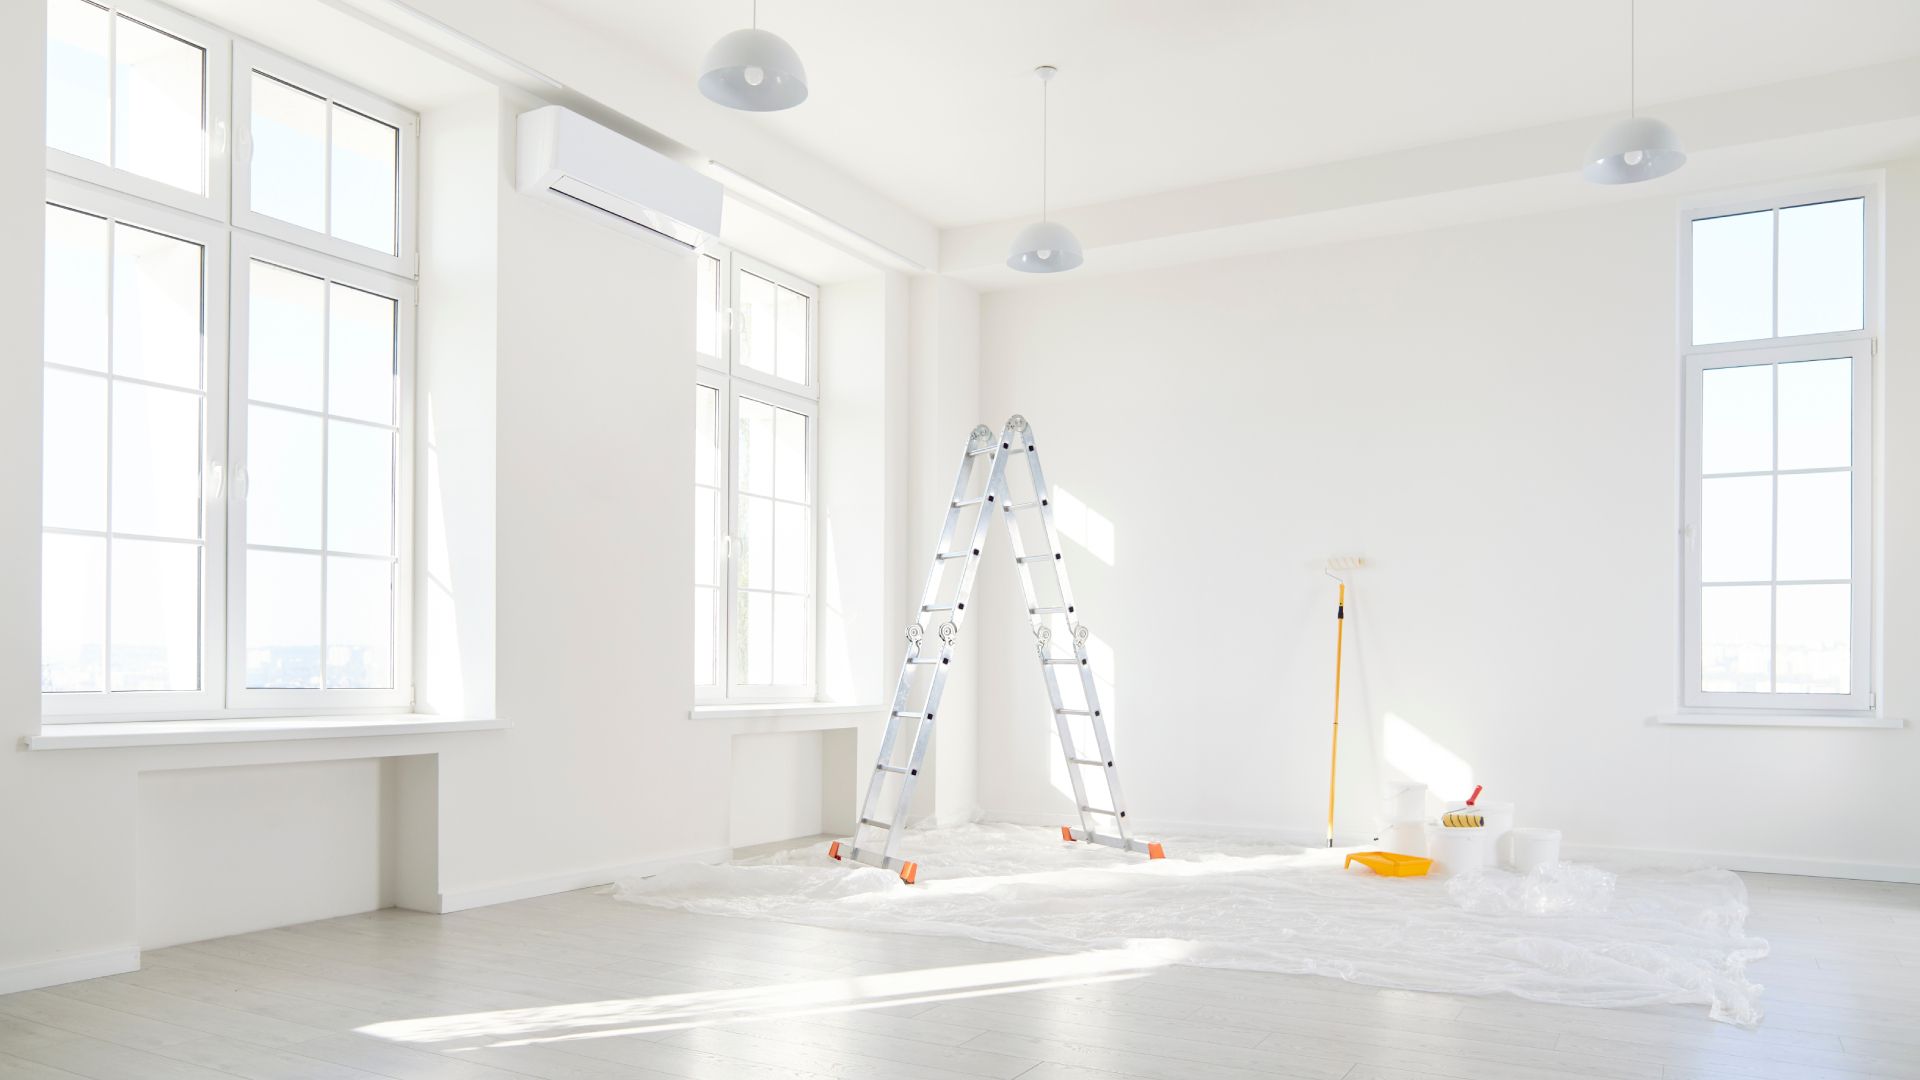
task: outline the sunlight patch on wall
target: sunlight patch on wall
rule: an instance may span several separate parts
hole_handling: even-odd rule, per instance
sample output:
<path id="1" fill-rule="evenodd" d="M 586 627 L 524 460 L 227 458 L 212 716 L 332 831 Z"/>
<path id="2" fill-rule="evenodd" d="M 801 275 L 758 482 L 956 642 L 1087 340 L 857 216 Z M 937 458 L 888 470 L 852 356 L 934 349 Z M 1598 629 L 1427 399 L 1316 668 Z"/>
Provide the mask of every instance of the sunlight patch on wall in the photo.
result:
<path id="1" fill-rule="evenodd" d="M 1398 715 L 1390 713 L 1383 719 L 1384 752 L 1387 763 L 1410 779 L 1427 785 L 1432 794 L 1443 800 L 1461 800 L 1470 795 L 1473 787 L 1472 765 Z"/>

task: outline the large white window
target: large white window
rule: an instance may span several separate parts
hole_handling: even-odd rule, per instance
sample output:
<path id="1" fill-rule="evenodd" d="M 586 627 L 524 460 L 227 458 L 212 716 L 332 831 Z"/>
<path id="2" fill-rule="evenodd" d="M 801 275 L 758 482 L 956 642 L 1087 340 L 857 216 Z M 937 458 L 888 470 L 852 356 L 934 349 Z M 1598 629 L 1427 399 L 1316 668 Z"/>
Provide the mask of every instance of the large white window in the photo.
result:
<path id="1" fill-rule="evenodd" d="M 48 719 L 389 710 L 411 704 L 409 583 L 413 281 L 391 273 L 409 256 L 412 114 L 144 1 L 49 0 L 46 266 L 42 691 Z M 228 84 L 270 74 L 277 86 L 320 102 L 318 166 L 265 137 L 258 94 L 227 97 Z M 316 189 L 323 206 L 315 228 L 268 215 Z M 232 160 L 223 153 L 228 128 L 255 133 Z"/>
<path id="2" fill-rule="evenodd" d="M 701 698 L 746 700 L 810 700 L 815 694 L 815 459 L 817 439 L 816 287 L 740 255 L 719 252 L 697 255 L 698 305 L 695 351 L 700 362 L 695 389 L 695 685 Z"/>
<path id="3" fill-rule="evenodd" d="M 1682 338 L 1686 374 L 1684 705 L 1798 711 L 1872 708 L 1871 400 L 1877 267 L 1875 200 L 1869 192 L 1849 192 L 1724 208 L 1690 214 L 1683 239 Z"/>

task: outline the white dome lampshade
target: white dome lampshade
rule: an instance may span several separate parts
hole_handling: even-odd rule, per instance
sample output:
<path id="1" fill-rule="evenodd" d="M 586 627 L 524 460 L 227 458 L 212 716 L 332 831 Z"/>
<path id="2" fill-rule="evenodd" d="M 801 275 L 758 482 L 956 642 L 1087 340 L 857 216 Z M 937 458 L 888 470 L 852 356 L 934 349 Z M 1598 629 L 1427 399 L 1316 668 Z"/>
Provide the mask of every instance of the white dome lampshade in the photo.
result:
<path id="1" fill-rule="evenodd" d="M 1688 159 L 1677 134 L 1668 124 L 1651 117 L 1634 116 L 1608 127 L 1593 145 L 1582 168 L 1582 175 L 1591 182 L 1610 185 L 1639 182 L 1667 175 L 1679 169 Z"/>
<path id="2" fill-rule="evenodd" d="M 1064 225 L 1051 221 L 1042 221 L 1028 225 L 1017 234 L 1009 250 L 1007 265 L 1014 270 L 1032 273 L 1051 273 L 1069 271 L 1084 263 L 1084 251 L 1078 238 Z"/>
<path id="3" fill-rule="evenodd" d="M 1084 263 L 1084 249 L 1078 238 L 1065 225 L 1047 219 L 1048 140 L 1046 88 L 1058 70 L 1049 64 L 1034 69 L 1042 85 L 1042 155 L 1041 220 L 1021 229 L 1011 244 L 1006 265 L 1016 271 L 1031 273 L 1057 273 L 1075 269 Z"/>
<path id="4" fill-rule="evenodd" d="M 781 37 L 755 27 L 728 32 L 711 47 L 703 61 L 698 86 L 704 95 L 718 104 L 740 110 L 762 112 L 786 110 L 802 103 L 809 96 L 805 70 L 795 50 Z"/>

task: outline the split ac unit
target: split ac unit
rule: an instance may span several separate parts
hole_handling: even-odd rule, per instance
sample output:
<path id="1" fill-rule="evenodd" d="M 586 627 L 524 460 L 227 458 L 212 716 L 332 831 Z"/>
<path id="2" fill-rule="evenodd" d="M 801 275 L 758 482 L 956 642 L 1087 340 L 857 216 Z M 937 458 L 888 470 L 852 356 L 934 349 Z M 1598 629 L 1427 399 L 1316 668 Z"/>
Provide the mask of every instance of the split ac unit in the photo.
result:
<path id="1" fill-rule="evenodd" d="M 720 184 L 643 145 L 557 104 L 524 113 L 518 119 L 518 189 L 536 195 L 551 193 L 598 210 L 693 250 L 719 236 L 723 190 Z"/>

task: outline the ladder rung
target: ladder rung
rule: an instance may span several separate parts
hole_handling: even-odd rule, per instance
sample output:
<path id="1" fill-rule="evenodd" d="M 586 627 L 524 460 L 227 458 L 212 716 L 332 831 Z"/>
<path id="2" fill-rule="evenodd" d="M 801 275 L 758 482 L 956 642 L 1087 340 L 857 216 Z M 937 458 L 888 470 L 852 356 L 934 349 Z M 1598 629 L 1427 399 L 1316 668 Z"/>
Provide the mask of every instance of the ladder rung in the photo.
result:
<path id="1" fill-rule="evenodd" d="M 862 825 L 891 830 L 894 827 L 889 823 L 863 817 L 859 819 Z"/>
<path id="2" fill-rule="evenodd" d="M 898 718 L 903 718 L 926 719 L 928 715 L 923 712 L 893 712 L 892 716 Z"/>
<path id="3" fill-rule="evenodd" d="M 983 495 L 975 497 L 964 499 L 954 501 L 950 504 L 952 508 L 959 508 L 981 504 L 989 500 L 990 496 Z"/>
<path id="4" fill-rule="evenodd" d="M 926 665 L 937 664 L 941 662 L 940 657 L 914 657 L 908 659 L 907 663 L 913 665 Z"/>
<path id="5" fill-rule="evenodd" d="M 978 449 L 974 449 L 967 452 L 969 457 L 991 453 L 1000 448 L 996 445 L 991 445 Z"/>
<path id="6" fill-rule="evenodd" d="M 1076 658 L 1043 658 L 1042 663 L 1046 665 L 1078 665 L 1084 662 Z"/>
<path id="7" fill-rule="evenodd" d="M 1090 766 L 1112 767 L 1112 762 L 1095 759 L 1071 758 L 1067 759 L 1070 764 Z"/>
<path id="8" fill-rule="evenodd" d="M 1070 613 L 1072 609 L 1064 606 L 1057 607 L 1036 607 L 1028 609 L 1030 614 L 1061 614 Z"/>
<path id="9" fill-rule="evenodd" d="M 1117 818 L 1121 815 L 1116 811 L 1083 805 L 1079 808 L 1082 813 L 1088 813 L 1099 814 Z"/>
<path id="10" fill-rule="evenodd" d="M 948 560 L 968 557 L 972 551 L 963 551 L 961 552 L 941 552 L 936 555 L 936 560 Z"/>
<path id="11" fill-rule="evenodd" d="M 1055 712 L 1060 715 L 1066 715 L 1089 716 L 1093 715 L 1090 711 L 1079 709 L 1056 709 Z"/>
<path id="12" fill-rule="evenodd" d="M 905 767 L 882 764 L 878 764 L 876 767 L 878 771 L 888 772 L 898 774 L 909 774 L 912 770 Z"/>
<path id="13" fill-rule="evenodd" d="M 1044 500 L 1031 500 L 1025 502 L 1004 504 L 1003 509 L 1009 512 L 1031 509 L 1044 505 Z"/>
<path id="14" fill-rule="evenodd" d="M 1058 557 L 1051 553 L 1043 553 L 1039 554 L 1020 556 L 1015 561 L 1021 564 L 1051 560 Z"/>
<path id="15" fill-rule="evenodd" d="M 952 611 L 955 610 L 955 605 L 950 604 L 944 605 L 924 605 L 919 609 L 923 612 Z"/>

